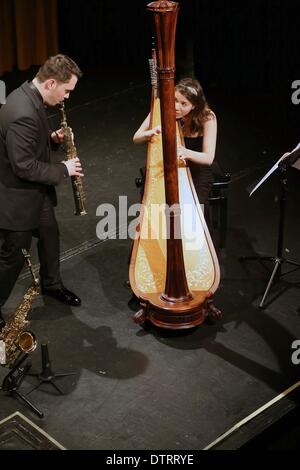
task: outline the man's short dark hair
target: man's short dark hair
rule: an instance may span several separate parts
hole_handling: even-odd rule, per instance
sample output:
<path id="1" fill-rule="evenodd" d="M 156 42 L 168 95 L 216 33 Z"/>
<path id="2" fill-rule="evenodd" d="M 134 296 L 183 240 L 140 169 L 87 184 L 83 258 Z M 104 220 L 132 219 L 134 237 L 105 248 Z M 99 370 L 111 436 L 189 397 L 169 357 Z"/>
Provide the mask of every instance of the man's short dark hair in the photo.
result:
<path id="1" fill-rule="evenodd" d="M 69 82 L 73 74 L 79 79 L 82 75 L 81 70 L 73 60 L 67 56 L 62 54 L 58 54 L 58 55 L 50 57 L 40 68 L 36 76 L 36 77 L 40 83 L 44 83 L 47 79 L 54 79 L 61 83 L 65 83 Z"/>

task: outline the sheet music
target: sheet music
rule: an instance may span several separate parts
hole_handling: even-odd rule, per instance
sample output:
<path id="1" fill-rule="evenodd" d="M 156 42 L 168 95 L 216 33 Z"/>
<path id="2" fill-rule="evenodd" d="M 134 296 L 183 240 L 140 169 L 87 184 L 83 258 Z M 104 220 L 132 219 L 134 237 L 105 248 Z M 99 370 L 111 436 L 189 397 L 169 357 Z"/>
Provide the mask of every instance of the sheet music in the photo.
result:
<path id="1" fill-rule="evenodd" d="M 291 166 L 297 169 L 300 170 L 300 159 L 298 159 L 294 164 L 294 165 Z M 300 148 L 300 141 L 299 143 L 295 149 L 293 150 L 296 150 Z"/>
<path id="2" fill-rule="evenodd" d="M 250 198 L 258 188 L 270 177 L 272 173 L 278 169 L 278 166 L 281 161 L 283 158 L 283 156 L 282 156 L 267 173 L 259 182 L 254 188 L 251 192 L 249 196 Z"/>
<path id="3" fill-rule="evenodd" d="M 281 156 L 280 158 L 274 165 L 267 173 L 259 182 L 250 193 L 249 197 L 251 197 L 258 188 L 270 177 L 273 172 L 277 170 L 280 162 L 286 158 L 287 158 L 288 154 L 285 158 L 285 156 Z M 292 164 L 292 166 L 297 169 L 300 170 L 300 159 L 298 159 L 293 166 Z M 291 153 L 300 148 L 300 141 L 299 144 L 293 149 Z"/>

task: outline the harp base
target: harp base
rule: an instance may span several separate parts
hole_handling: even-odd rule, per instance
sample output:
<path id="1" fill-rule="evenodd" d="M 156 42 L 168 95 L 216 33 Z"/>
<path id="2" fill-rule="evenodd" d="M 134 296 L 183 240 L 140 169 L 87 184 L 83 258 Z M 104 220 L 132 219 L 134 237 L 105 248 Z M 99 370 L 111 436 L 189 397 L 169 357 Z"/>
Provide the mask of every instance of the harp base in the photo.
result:
<path id="1" fill-rule="evenodd" d="M 137 324 L 142 325 L 147 321 L 160 328 L 176 330 L 181 329 L 189 329 L 201 325 L 206 319 L 208 317 L 214 320 L 220 320 L 222 317 L 222 312 L 214 306 L 211 292 L 206 298 L 205 298 L 203 293 L 194 294 L 192 301 L 177 304 L 165 302 L 162 297 L 158 295 L 153 297 L 152 301 L 145 302 L 141 299 L 141 309 L 134 315 L 133 319 Z"/>

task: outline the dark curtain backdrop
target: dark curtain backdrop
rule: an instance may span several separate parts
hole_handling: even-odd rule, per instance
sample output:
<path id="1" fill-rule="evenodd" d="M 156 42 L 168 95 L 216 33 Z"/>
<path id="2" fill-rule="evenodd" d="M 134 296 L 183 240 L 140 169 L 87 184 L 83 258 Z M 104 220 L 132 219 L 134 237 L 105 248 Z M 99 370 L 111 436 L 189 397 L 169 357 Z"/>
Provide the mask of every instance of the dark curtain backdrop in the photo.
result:
<path id="1" fill-rule="evenodd" d="M 147 58 L 151 52 L 151 44 L 152 26 L 150 14 L 146 12 L 147 1 L 141 0 L 120 1 L 98 0 L 78 0 L 74 2 L 70 0 L 59 0 L 58 6 L 59 18 L 59 37 L 61 50 L 76 59 L 81 66 L 98 67 L 106 64 L 123 67 L 140 64 L 142 60 Z"/>
<path id="2" fill-rule="evenodd" d="M 11 0 L 0 0 L 0 66 L 0 76 L 5 72 L 11 70 L 16 61 L 14 43 L 15 34 L 13 5 Z"/>
<path id="3" fill-rule="evenodd" d="M 268 91 L 282 89 L 290 85 L 292 81 L 300 77 L 300 0 L 244 0 L 240 2 L 236 2 L 217 0 L 200 0 L 193 2 L 193 35 L 195 70 L 196 74 L 205 86 L 214 85 L 225 90 L 261 90 Z"/>
<path id="4" fill-rule="evenodd" d="M 214 86 L 226 90 L 270 90 L 286 86 L 287 82 L 300 78 L 300 0 L 244 0 L 240 2 L 225 0 L 179 0 L 181 8 L 177 33 L 177 61 L 181 64 L 185 54 L 188 61 L 192 55 L 189 50 L 193 49 L 195 75 L 207 86 Z M 83 66 L 94 66 L 113 65 L 120 68 L 127 65 L 142 66 L 150 55 L 152 28 L 152 14 L 146 11 L 147 0 L 136 0 L 116 2 L 109 0 L 79 0 L 75 3 L 70 0 L 59 0 L 58 6 L 59 16 L 59 33 L 61 49 L 75 58 Z"/>
<path id="5" fill-rule="evenodd" d="M 26 70 L 32 65 L 40 65 L 49 55 L 56 54 L 58 50 L 57 25 L 57 0 L 0 0 L 0 76 L 4 73 L 10 71 L 15 67 L 19 70 Z"/>
<path id="6" fill-rule="evenodd" d="M 206 88 L 212 86 L 225 90 L 276 90 L 289 86 L 292 81 L 300 78 L 300 0 L 244 0 L 240 2 L 225 0 L 180 0 L 180 10 L 177 34 L 177 53 L 176 60 L 180 70 L 185 60 L 187 65 L 186 70 L 192 70 Z M 131 0 L 118 2 L 111 0 L 20 0 L 0 0 L 0 75 L 16 66 L 20 70 L 25 70 L 32 65 L 42 63 L 46 57 L 59 51 L 69 54 L 83 67 L 101 68 L 109 65 L 115 69 L 125 67 L 146 68 L 148 59 L 151 53 L 151 38 L 153 33 L 152 14 L 146 11 L 147 0 Z M 59 32 L 59 48 L 57 41 L 57 28 Z"/>

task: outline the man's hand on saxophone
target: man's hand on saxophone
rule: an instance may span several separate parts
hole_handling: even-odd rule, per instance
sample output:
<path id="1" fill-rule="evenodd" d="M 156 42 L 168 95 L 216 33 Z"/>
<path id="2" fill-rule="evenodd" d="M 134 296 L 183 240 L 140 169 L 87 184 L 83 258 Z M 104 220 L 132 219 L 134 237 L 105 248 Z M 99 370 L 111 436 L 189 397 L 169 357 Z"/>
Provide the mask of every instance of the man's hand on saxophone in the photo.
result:
<path id="1" fill-rule="evenodd" d="M 82 172 L 81 162 L 80 162 L 79 158 L 76 157 L 76 158 L 65 161 L 62 161 L 62 163 L 64 163 L 68 170 L 69 176 L 74 176 L 83 177 L 84 175 Z"/>
<path id="2" fill-rule="evenodd" d="M 64 139 L 64 131 L 62 128 L 52 132 L 51 137 L 52 140 L 55 144 L 59 144 L 63 143 Z"/>
<path id="3" fill-rule="evenodd" d="M 65 136 L 65 130 L 62 128 L 52 132 L 51 137 L 52 141 L 56 144 L 61 144 L 64 142 Z M 74 143 L 74 135 L 71 128 L 70 129 L 72 139 L 73 145 Z"/>

